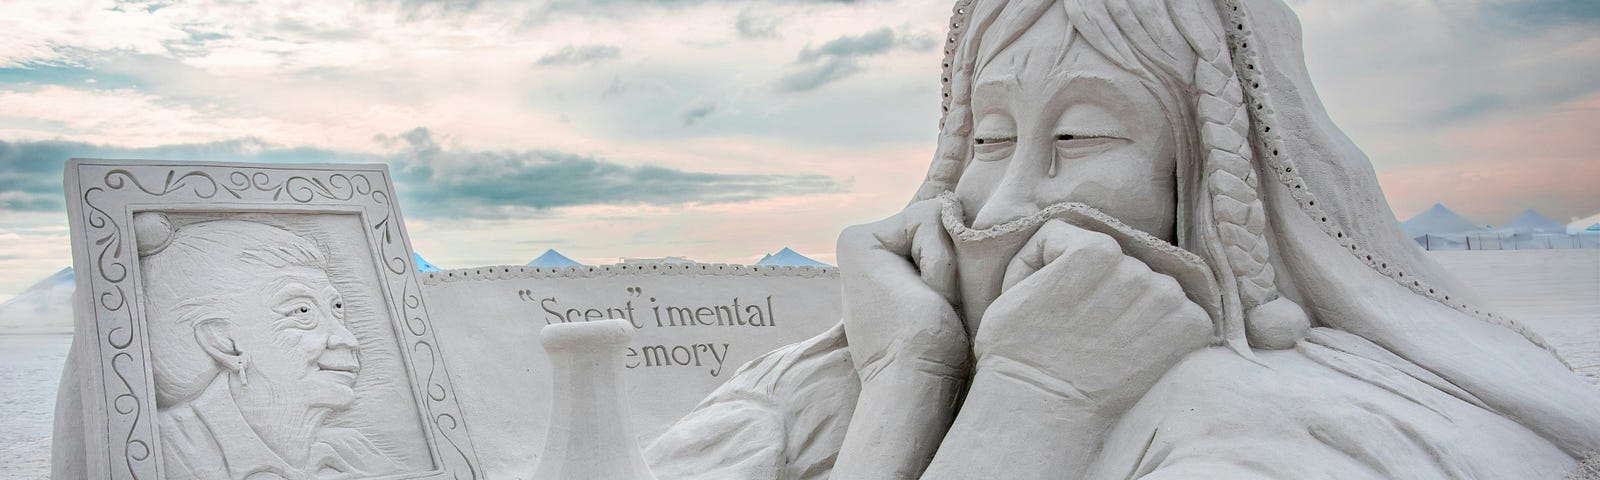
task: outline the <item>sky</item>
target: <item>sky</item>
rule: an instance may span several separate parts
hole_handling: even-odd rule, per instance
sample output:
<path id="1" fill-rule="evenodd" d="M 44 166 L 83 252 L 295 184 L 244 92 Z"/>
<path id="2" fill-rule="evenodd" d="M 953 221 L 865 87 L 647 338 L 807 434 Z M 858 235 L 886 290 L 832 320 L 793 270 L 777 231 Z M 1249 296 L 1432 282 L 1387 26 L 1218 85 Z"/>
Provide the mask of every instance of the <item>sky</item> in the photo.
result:
<path id="1" fill-rule="evenodd" d="M 0 302 L 71 263 L 62 191 L 62 165 L 71 157 L 280 162 L 385 162 L 390 165 L 415 250 L 444 268 L 525 263 L 551 247 L 584 263 L 614 263 L 621 257 L 685 256 L 702 261 L 749 263 L 786 246 L 832 264 L 835 237 L 843 227 L 888 216 L 906 204 L 925 172 L 936 142 L 940 50 L 952 2 L 905 0 L 491 0 L 185 1 L 9 0 L 0 8 Z M 1395 214 L 1404 220 L 1439 201 L 1478 223 L 1498 224 L 1531 207 L 1561 222 L 1600 211 L 1600 8 L 1594 0 L 1288 0 L 1303 21 L 1308 66 L 1333 119 L 1370 155 Z"/>

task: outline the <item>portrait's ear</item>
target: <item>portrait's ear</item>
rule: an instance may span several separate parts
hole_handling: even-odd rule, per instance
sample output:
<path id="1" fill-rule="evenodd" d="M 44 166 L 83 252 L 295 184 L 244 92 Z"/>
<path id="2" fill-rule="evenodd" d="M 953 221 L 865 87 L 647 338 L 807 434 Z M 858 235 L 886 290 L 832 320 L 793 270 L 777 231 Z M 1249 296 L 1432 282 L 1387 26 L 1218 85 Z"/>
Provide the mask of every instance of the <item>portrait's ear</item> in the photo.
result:
<path id="1" fill-rule="evenodd" d="M 200 321 L 196 326 L 194 331 L 197 344 L 220 365 L 236 373 L 240 372 L 244 367 L 245 359 L 243 353 L 238 348 L 231 335 L 230 323 L 220 318 Z"/>

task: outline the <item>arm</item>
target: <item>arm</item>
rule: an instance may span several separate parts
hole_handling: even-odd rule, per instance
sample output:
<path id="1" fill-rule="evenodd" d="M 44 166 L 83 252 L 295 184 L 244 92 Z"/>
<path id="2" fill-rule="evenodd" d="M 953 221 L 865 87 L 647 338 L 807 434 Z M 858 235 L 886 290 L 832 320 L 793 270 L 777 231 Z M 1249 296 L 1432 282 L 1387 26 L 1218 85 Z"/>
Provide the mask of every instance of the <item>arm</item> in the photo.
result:
<path id="1" fill-rule="evenodd" d="M 954 417 L 957 400 L 965 383 L 969 353 L 967 334 L 949 300 L 954 297 L 955 274 L 952 247 L 940 223 L 937 202 L 927 201 L 912 205 L 898 215 L 882 221 L 849 228 L 841 235 L 838 247 L 845 304 L 845 327 L 852 359 L 861 378 L 861 394 L 834 471 L 837 479 L 912 479 L 920 476 Z"/>

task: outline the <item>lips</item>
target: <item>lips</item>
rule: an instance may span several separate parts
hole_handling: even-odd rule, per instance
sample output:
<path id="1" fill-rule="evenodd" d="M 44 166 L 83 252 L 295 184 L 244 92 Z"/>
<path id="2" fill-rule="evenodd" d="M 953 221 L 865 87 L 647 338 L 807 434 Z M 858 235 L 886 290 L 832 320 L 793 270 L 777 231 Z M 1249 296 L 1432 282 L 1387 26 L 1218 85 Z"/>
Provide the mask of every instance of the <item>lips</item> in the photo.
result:
<path id="1" fill-rule="evenodd" d="M 320 359 L 317 365 L 319 371 L 329 373 L 342 378 L 344 383 L 352 385 L 360 369 L 359 361 L 352 355 L 342 355 L 334 354 L 332 355 L 326 355 Z"/>

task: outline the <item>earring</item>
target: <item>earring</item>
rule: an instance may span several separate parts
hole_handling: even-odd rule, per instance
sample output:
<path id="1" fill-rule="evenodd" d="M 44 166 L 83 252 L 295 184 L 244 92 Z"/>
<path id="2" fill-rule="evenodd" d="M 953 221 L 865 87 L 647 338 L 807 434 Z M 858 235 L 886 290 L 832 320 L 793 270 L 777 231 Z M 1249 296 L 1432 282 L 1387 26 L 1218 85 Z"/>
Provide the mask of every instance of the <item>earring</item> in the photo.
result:
<path id="1" fill-rule="evenodd" d="M 1057 174 L 1057 169 L 1058 159 L 1053 156 L 1052 157 L 1049 162 L 1049 167 L 1047 171 L 1047 177 L 1054 178 Z"/>
<path id="2" fill-rule="evenodd" d="M 248 386 L 248 377 L 246 373 L 247 360 L 240 356 L 235 362 L 236 366 L 236 370 L 240 378 L 241 386 Z"/>

